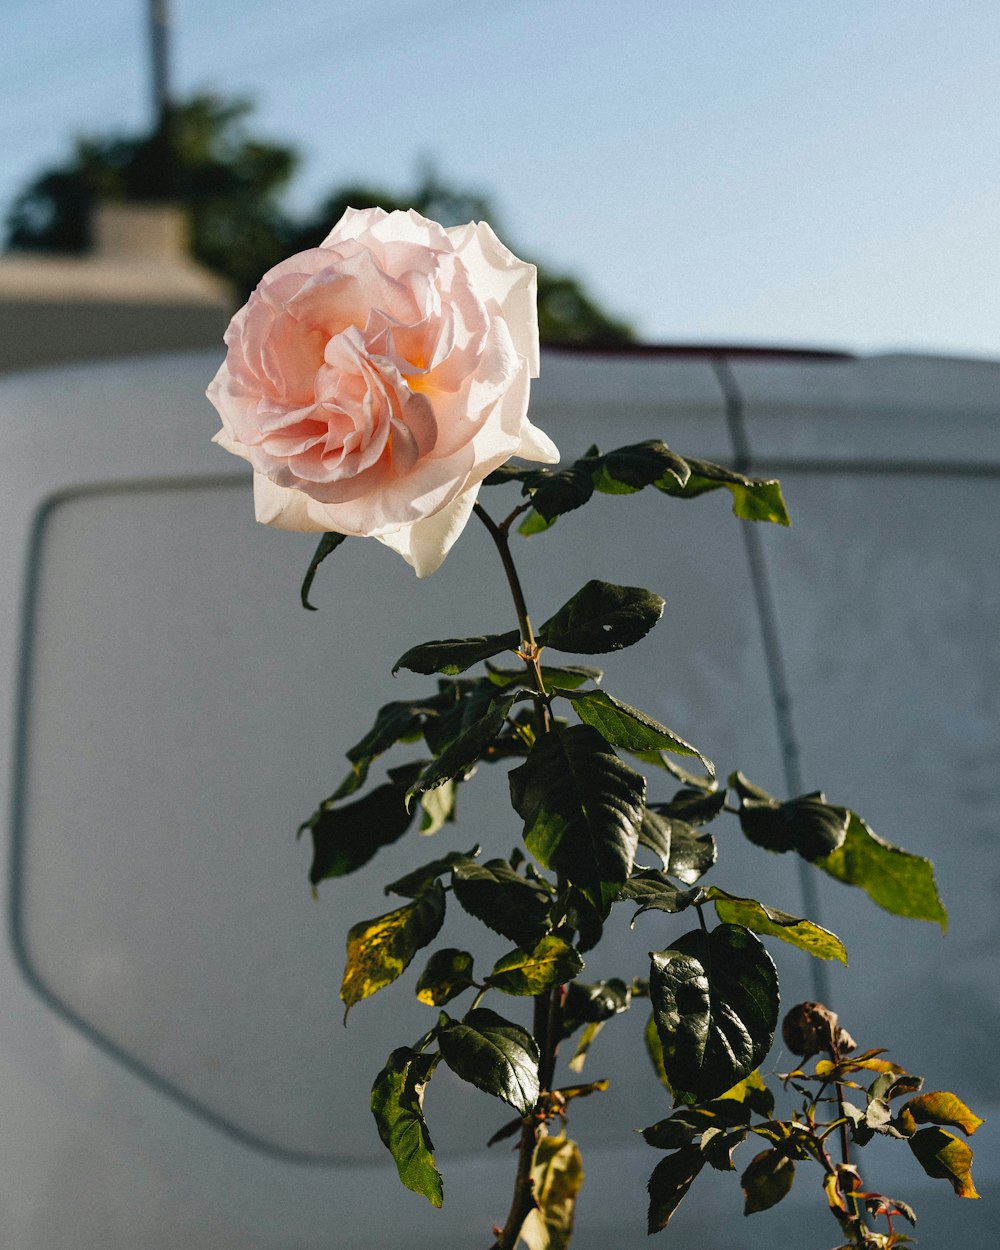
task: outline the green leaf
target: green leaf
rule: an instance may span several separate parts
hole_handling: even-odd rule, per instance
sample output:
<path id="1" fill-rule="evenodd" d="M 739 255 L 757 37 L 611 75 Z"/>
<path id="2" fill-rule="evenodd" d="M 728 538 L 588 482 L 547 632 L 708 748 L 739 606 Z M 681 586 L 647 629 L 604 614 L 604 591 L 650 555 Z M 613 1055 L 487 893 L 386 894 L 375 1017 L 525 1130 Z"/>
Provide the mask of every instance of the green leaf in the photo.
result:
<path id="1" fill-rule="evenodd" d="M 695 756 L 714 774 L 714 766 L 693 746 L 647 715 L 601 690 L 578 691 L 556 688 L 553 693 L 571 701 L 581 721 L 598 730 L 610 745 L 622 747 L 632 752 L 667 750 L 677 754 Z"/>
<path id="2" fill-rule="evenodd" d="M 568 985 L 560 1020 L 560 1039 L 567 1038 L 584 1024 L 602 1023 L 628 1009 L 631 1001 L 631 990 L 619 977 L 592 983 L 574 981 Z"/>
<path id="3" fill-rule="evenodd" d="M 535 995 L 553 987 L 570 981 L 583 970 L 584 964 L 578 952 L 567 942 L 553 933 L 542 938 L 531 951 L 516 949 L 497 961 L 487 979 L 492 987 L 512 995 Z"/>
<path id="4" fill-rule="evenodd" d="M 482 864 L 461 862 L 455 865 L 452 881 L 455 897 L 464 910 L 496 932 L 506 937 L 523 949 L 533 949 L 551 928 L 549 917 L 550 898 L 544 888 L 521 877 L 504 860 L 494 859 Z"/>
<path id="5" fill-rule="evenodd" d="M 313 611 L 318 610 L 310 603 L 308 598 L 318 567 L 329 554 L 345 541 L 348 535 L 332 532 L 328 532 L 323 534 L 314 553 L 301 587 L 300 598 L 302 605 L 305 609 Z"/>
<path id="6" fill-rule="evenodd" d="M 446 823 L 454 823 L 457 786 L 453 779 L 446 779 L 437 787 L 420 795 L 420 805 L 422 809 L 420 833 L 426 837 L 438 832 Z"/>
<path id="7" fill-rule="evenodd" d="M 972 1150 L 963 1142 L 952 1134 L 936 1126 L 919 1130 L 907 1141 L 914 1155 L 926 1173 L 931 1177 L 948 1180 L 957 1195 L 963 1198 L 979 1198 L 971 1177 Z"/>
<path id="8" fill-rule="evenodd" d="M 573 463 L 563 470 L 553 473 L 535 486 L 531 493 L 532 504 L 536 512 L 546 521 L 551 523 L 556 517 L 584 505 L 593 494 L 593 459 L 584 458 Z"/>
<path id="9" fill-rule="evenodd" d="M 622 762 L 597 731 L 584 724 L 543 735 L 534 745 L 525 763 L 509 774 L 512 804 L 524 821 L 524 841 L 540 863 L 582 886 L 625 881 L 632 869 L 644 804 L 645 779 Z"/>
<path id="10" fill-rule="evenodd" d="M 772 960 L 759 940 L 742 925 L 721 924 L 708 935 L 698 928 L 682 936 L 671 948 L 651 955 L 650 996 L 662 1046 L 667 1077 L 679 1100 L 691 1102 L 719 1096 L 756 1069 L 769 1050 L 777 1021 L 779 995 L 777 976 Z"/>
<path id="11" fill-rule="evenodd" d="M 648 1232 L 651 1234 L 664 1229 L 705 1163 L 705 1158 L 698 1146 L 688 1146 L 664 1157 L 654 1170 L 647 1185 L 650 1201 L 648 1211 Z"/>
<path id="12" fill-rule="evenodd" d="M 810 862 L 828 856 L 844 843 L 850 818 L 849 810 L 828 804 L 821 792 L 807 794 L 782 803 L 751 783 L 737 771 L 728 780 L 740 798 L 739 818 L 742 830 L 749 841 L 773 852 L 794 851 Z"/>
<path id="13" fill-rule="evenodd" d="M 575 1204 L 583 1179 L 582 1161 L 577 1144 L 562 1135 L 542 1137 L 536 1145 L 531 1166 L 532 1192 L 537 1206 L 528 1213 L 519 1235 L 529 1250 L 567 1250 L 573 1230 Z"/>
<path id="14" fill-rule="evenodd" d="M 947 927 L 947 914 L 938 894 L 931 861 L 895 846 L 876 835 L 856 813 L 851 812 L 846 837 L 841 847 L 826 857 L 817 861 L 817 866 L 836 880 L 863 889 L 876 904 L 891 913 L 905 917 L 938 923 L 944 931 Z"/>
<path id="15" fill-rule="evenodd" d="M 644 1030 L 644 1043 L 646 1051 L 658 1080 L 672 1095 L 673 1094 L 664 1064 L 663 1048 L 653 1015 L 651 1013 Z"/>
<path id="16" fill-rule="evenodd" d="M 530 485 L 534 485 L 536 481 L 543 481 L 548 474 L 550 470 L 535 468 L 526 468 L 508 462 L 492 471 L 483 481 L 484 486 L 504 485 L 512 481 L 518 481 Z"/>
<path id="17" fill-rule="evenodd" d="M 340 996 L 345 1005 L 345 1017 L 353 1005 L 390 984 L 401 975 L 418 951 L 433 941 L 442 924 L 445 908 L 445 896 L 441 884 L 436 881 L 411 903 L 384 915 L 356 924 L 349 930 L 347 938 L 347 958 Z"/>
<path id="18" fill-rule="evenodd" d="M 499 735 L 504 726 L 508 714 L 519 694 L 499 695 L 486 704 L 484 714 L 465 728 L 424 770 L 416 781 L 411 785 L 408 795 L 419 795 L 435 788 L 450 780 L 467 776 L 484 753 Z"/>
<path id="19" fill-rule="evenodd" d="M 369 861 L 380 848 L 395 842 L 409 829 L 414 813 L 407 811 L 405 803 L 407 784 L 390 782 L 377 787 L 359 800 L 337 807 L 322 806 L 302 828 L 308 828 L 312 837 L 314 854 L 308 878 L 314 886 L 324 880 L 349 874 Z"/>
<path id="20" fill-rule="evenodd" d="M 474 1008 L 459 1022 L 443 1014 L 438 1039 L 443 1059 L 458 1076 L 485 1092 L 503 1100 L 524 1116 L 530 1114 L 538 1098 L 539 1090 L 538 1068 L 539 1055 L 534 1039 L 526 1030 L 486 1008 Z"/>
<path id="21" fill-rule="evenodd" d="M 548 520 L 532 508 L 518 527 L 518 533 L 525 537 L 529 537 L 546 531 L 554 524 L 554 520 Z"/>
<path id="22" fill-rule="evenodd" d="M 556 667 L 541 665 L 540 669 L 544 685 L 548 691 L 556 686 L 574 690 L 588 681 L 598 685 L 603 677 L 603 670 L 595 667 L 582 665 L 571 665 Z M 524 667 L 513 669 L 504 668 L 494 665 L 487 661 L 486 666 L 489 676 L 489 680 L 498 686 L 503 687 L 513 684 L 523 685 L 529 679 Z"/>
<path id="23" fill-rule="evenodd" d="M 403 1047 L 393 1051 L 383 1069 L 376 1078 L 371 1093 L 371 1107 L 381 1139 L 393 1156 L 401 1181 L 407 1188 L 428 1198 L 434 1206 L 441 1207 L 443 1199 L 442 1178 L 434 1165 L 433 1146 L 422 1112 L 423 1090 L 438 1061 L 439 1055 L 428 1056 Z"/>
<path id="24" fill-rule="evenodd" d="M 639 844 L 653 851 L 665 870 L 670 860 L 671 822 L 646 806 L 643 814 L 638 835 Z"/>
<path id="25" fill-rule="evenodd" d="M 713 820 L 724 809 L 726 798 L 726 790 L 706 790 L 703 785 L 696 788 L 681 788 L 668 803 L 657 803 L 652 805 L 655 811 L 673 821 L 682 821 L 689 826 L 699 826 Z"/>
<path id="26" fill-rule="evenodd" d="M 791 1189 L 795 1174 L 795 1165 L 792 1159 L 785 1157 L 777 1148 L 761 1152 L 755 1156 L 740 1178 L 745 1197 L 744 1214 L 748 1215 L 771 1208 L 783 1199 Z"/>
<path id="27" fill-rule="evenodd" d="M 809 920 L 798 918 L 782 911 L 768 907 L 756 900 L 734 896 L 716 886 L 709 886 L 705 892 L 714 903 L 719 920 L 726 923 L 740 924 L 756 933 L 776 937 L 821 959 L 836 959 L 846 965 L 848 961 L 845 947 L 837 936 Z"/>
<path id="28" fill-rule="evenodd" d="M 779 484 L 776 480 L 752 479 L 733 471 L 703 460 L 687 458 L 690 475 L 682 487 L 668 477 L 655 484 L 664 492 L 682 498 L 693 498 L 704 493 L 724 487 L 733 495 L 733 513 L 742 519 L 774 522 L 787 526 L 790 522 Z"/>
<path id="29" fill-rule="evenodd" d="M 444 948 L 432 954 L 418 980 L 415 989 L 417 999 L 428 1005 L 441 1007 L 473 985 L 473 956 L 468 952 L 452 948 Z"/>
<path id="30" fill-rule="evenodd" d="M 601 457 L 594 478 L 595 489 L 604 493 L 613 494 L 632 493 L 650 485 L 658 485 L 669 478 L 678 489 L 685 485 L 691 473 L 686 461 L 661 441 L 652 440 L 616 449 Z"/>
<path id="31" fill-rule="evenodd" d="M 370 762 L 401 740 L 411 741 L 419 737 L 424 716 L 437 713 L 437 700 L 423 700 L 393 701 L 380 708 L 373 726 L 362 739 L 349 749 L 346 754 L 349 761 L 356 766 Z"/>
<path id="32" fill-rule="evenodd" d="M 738 1102 L 759 1115 L 769 1118 L 774 1114 L 774 1096 L 767 1087 L 758 1070 L 756 1070 L 720 1096 L 720 1100 Z"/>
<path id="33" fill-rule="evenodd" d="M 670 858 L 666 871 L 671 876 L 691 886 L 714 865 L 718 856 L 716 840 L 711 833 L 699 834 L 685 823 L 671 820 Z"/>
<path id="34" fill-rule="evenodd" d="M 456 864 L 474 860 L 481 852 L 481 848 L 477 845 L 466 854 L 452 852 L 443 857 L 432 860 L 384 887 L 384 894 L 395 894 L 405 897 L 414 898 L 421 894 L 432 881 L 450 872 Z"/>
<path id="35" fill-rule="evenodd" d="M 622 899 L 638 902 L 640 906 L 633 915 L 632 928 L 637 917 L 644 912 L 655 909 L 671 914 L 676 914 L 690 906 L 702 892 L 698 889 L 681 890 L 670 881 L 665 874 L 655 870 L 645 870 L 635 873 L 622 887 L 621 894 Z"/>
<path id="36" fill-rule="evenodd" d="M 538 633 L 539 641 L 544 645 L 563 651 L 590 654 L 611 652 L 633 645 L 646 635 L 660 619 L 665 605 L 661 597 L 643 588 L 628 587 L 592 580 L 567 602 L 556 614 L 543 624 Z"/>
<path id="37" fill-rule="evenodd" d="M 392 670 L 394 675 L 400 668 L 426 675 L 441 673 L 452 675 L 459 674 L 478 662 L 492 657 L 506 650 L 517 651 L 520 644 L 520 636 L 517 630 L 504 633 L 469 638 L 440 640 L 419 645 L 407 651 L 397 661 Z"/>
<path id="38" fill-rule="evenodd" d="M 911 1098 L 900 1110 L 898 1119 L 904 1131 L 913 1132 L 917 1124 L 928 1124 L 947 1125 L 960 1128 L 966 1135 L 972 1135 L 984 1122 L 953 1094 L 945 1091 L 933 1091 Z"/>

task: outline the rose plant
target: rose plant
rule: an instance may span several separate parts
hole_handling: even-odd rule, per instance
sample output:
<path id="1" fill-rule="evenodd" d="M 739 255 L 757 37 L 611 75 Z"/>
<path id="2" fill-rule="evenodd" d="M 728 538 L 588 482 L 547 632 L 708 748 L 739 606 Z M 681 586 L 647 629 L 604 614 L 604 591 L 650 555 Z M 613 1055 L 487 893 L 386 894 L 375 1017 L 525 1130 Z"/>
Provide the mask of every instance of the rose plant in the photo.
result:
<path id="1" fill-rule="evenodd" d="M 473 953 L 448 946 L 433 950 L 416 982 L 417 997 L 434 1011 L 422 1036 L 392 1051 L 372 1086 L 371 1111 L 404 1185 L 440 1206 L 443 1189 L 422 1107 L 423 1090 L 440 1062 L 516 1114 L 492 1139 L 518 1138 L 518 1160 L 508 1218 L 494 1229 L 494 1250 L 558 1250 L 569 1243 L 582 1171 L 579 1149 L 564 1131 L 573 1100 L 606 1091 L 606 1081 L 557 1083 L 559 1049 L 575 1037 L 574 1075 L 602 1025 L 642 999 L 652 1008 L 645 1036 L 653 1075 L 673 1096 L 673 1112 L 641 1132 L 663 1155 L 649 1181 L 648 1231 L 663 1229 L 703 1167 L 734 1171 L 733 1151 L 753 1137 L 763 1146 L 740 1173 L 746 1214 L 766 1210 L 789 1193 L 799 1162 L 817 1163 L 824 1199 L 848 1247 L 892 1247 L 908 1241 L 896 1222 L 915 1218 L 907 1203 L 867 1188 L 852 1155 L 876 1136 L 903 1141 L 926 1172 L 974 1198 L 967 1136 L 981 1121 L 952 1093 L 920 1093 L 921 1082 L 874 1047 L 861 1051 L 823 1004 L 800 1004 L 784 1017 L 784 1046 L 804 1064 L 780 1078 L 802 1101 L 783 1119 L 761 1072 L 779 1022 L 779 974 L 761 938 L 792 944 L 821 959 L 847 960 L 841 939 L 811 921 L 703 879 L 719 857 L 711 823 L 729 813 L 750 842 L 770 853 L 792 853 L 899 915 L 945 924 L 930 863 L 878 838 L 859 815 L 815 793 L 779 800 L 734 771 L 723 784 L 706 756 L 672 730 L 604 690 L 600 669 L 557 657 L 608 654 L 639 642 L 659 621 L 664 600 L 645 589 L 592 580 L 534 629 L 511 550 L 511 530 L 538 535 L 600 493 L 626 497 L 648 487 L 680 501 L 724 488 L 744 521 L 789 523 L 779 484 L 678 454 L 658 440 L 586 455 L 560 470 L 508 464 L 510 458 L 552 464 L 559 453 L 527 417 L 528 385 L 539 364 L 533 270 L 510 254 L 483 223 L 446 230 L 415 214 L 349 211 L 320 247 L 290 258 L 268 273 L 227 332 L 228 355 L 208 391 L 224 422 L 216 441 L 252 464 L 258 520 L 322 535 L 302 587 L 305 607 L 319 564 L 348 536 L 373 536 L 401 553 L 421 577 L 435 571 L 474 511 L 496 547 L 512 599 L 517 628 L 413 645 L 395 666 L 437 679 L 422 698 L 387 703 L 349 753 L 349 774 L 301 827 L 312 835 L 312 885 L 353 872 L 412 828 L 420 809 L 423 832 L 439 830 L 454 814 L 456 792 L 482 764 L 508 765 L 511 801 L 525 844 L 507 858 L 451 850 L 385 887 L 400 904 L 350 929 L 341 995 L 346 1009 L 393 983 L 441 931 L 449 899 L 514 946 L 486 972 L 476 971 Z M 580 974 L 617 905 L 682 919 L 680 932 L 637 974 L 588 983 Z M 424 757 L 389 768 L 387 781 L 369 787 L 371 768 L 390 748 L 420 740 Z M 499 521 L 477 499 L 483 486 L 520 493 Z M 503 1014 L 504 995 L 534 1001 L 530 1029 Z M 469 993 L 472 1001 L 458 1015 L 451 1003 Z"/>

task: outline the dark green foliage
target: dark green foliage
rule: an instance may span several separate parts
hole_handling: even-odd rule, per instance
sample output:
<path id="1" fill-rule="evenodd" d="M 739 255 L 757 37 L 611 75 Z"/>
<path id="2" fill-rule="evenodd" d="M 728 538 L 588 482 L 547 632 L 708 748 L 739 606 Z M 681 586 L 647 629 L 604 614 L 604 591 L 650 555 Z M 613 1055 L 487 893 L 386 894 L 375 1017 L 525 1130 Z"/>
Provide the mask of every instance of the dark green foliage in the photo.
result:
<path id="1" fill-rule="evenodd" d="M 524 839 L 530 851 L 543 866 L 554 869 L 575 883 L 583 886 L 625 881 L 632 868 L 642 816 L 645 780 L 622 762 L 595 729 L 581 725 L 543 735 L 532 749 L 525 763 L 510 774 L 512 804 L 524 821 Z"/>
<path id="2" fill-rule="evenodd" d="M 641 588 L 619 586 L 594 580 L 589 582 L 552 617 L 544 623 L 538 633 L 541 644 L 563 651 L 584 654 L 608 653 L 633 645 L 646 635 L 660 619 L 665 605 L 661 597 Z"/>
<path id="3" fill-rule="evenodd" d="M 452 1020 L 443 1012 L 437 1035 L 442 1057 L 457 1075 L 485 1092 L 505 1101 L 522 1115 L 528 1115 L 534 1106 L 539 1092 L 537 1045 L 528 1031 L 487 1008 L 475 1008 L 460 1021 Z"/>
<path id="4" fill-rule="evenodd" d="M 319 566 L 325 559 L 331 553 L 346 540 L 347 535 L 333 532 L 327 532 L 322 535 L 308 568 L 300 590 L 300 598 L 303 608 L 312 611 L 318 610 L 309 601 L 308 597 Z"/>
<path id="5" fill-rule="evenodd" d="M 698 928 L 682 936 L 667 950 L 652 954 L 650 997 L 662 1045 L 667 1078 L 679 1099 L 690 1102 L 716 1097 L 754 1071 L 770 1048 L 777 1021 L 778 983 L 774 964 L 758 939 L 741 925 L 720 924 L 709 934 Z"/>
<path id="6" fill-rule="evenodd" d="M 840 847 L 845 840 L 850 814 L 846 809 L 828 804 L 821 792 L 812 793 L 781 803 L 737 772 L 730 777 L 730 784 L 740 799 L 740 822 L 744 834 L 752 843 L 774 852 L 795 851 L 810 862 L 829 855 Z"/>
<path id="7" fill-rule="evenodd" d="M 778 977 L 758 934 L 846 964 L 841 939 L 807 918 L 700 880 L 716 863 L 719 842 L 704 826 L 734 812 L 747 839 L 770 852 L 794 852 L 898 914 L 945 923 L 930 864 L 878 838 L 859 817 L 816 792 L 781 801 L 735 772 L 723 786 L 702 753 L 657 720 L 596 687 L 602 671 L 582 665 L 541 665 L 542 649 L 595 655 L 639 642 L 663 614 L 663 599 L 641 588 L 591 581 L 541 626 L 532 645 L 522 607 L 519 630 L 422 644 L 407 651 L 396 665 L 424 675 L 442 674 L 432 695 L 383 705 L 369 731 L 347 752 L 353 771 L 307 824 L 314 837 L 313 881 L 351 871 L 412 827 L 419 795 L 422 832 L 435 832 L 454 819 L 456 791 L 484 761 L 508 766 L 511 803 L 523 822 L 524 845 L 504 860 L 448 851 L 385 887 L 409 902 L 350 930 L 342 996 L 347 1007 L 394 981 L 441 929 L 447 890 L 467 913 L 515 945 L 476 980 L 472 952 L 447 946 L 431 954 L 414 987 L 419 1000 L 438 1009 L 471 990 L 472 1006 L 460 1020 L 445 1013 L 414 1047 L 395 1050 L 373 1087 L 372 1110 L 404 1184 L 439 1205 L 441 1185 L 421 1107 L 422 1090 L 440 1058 L 461 1078 L 512 1106 L 517 1113 L 489 1141 L 520 1137 L 514 1224 L 497 1234 L 501 1249 L 566 1250 L 582 1172 L 579 1151 L 556 1127 L 574 1099 L 608 1084 L 556 1085 L 556 1046 L 571 1072 L 580 1072 L 599 1031 L 638 997 L 650 997 L 652 1012 L 643 1039 L 657 1079 L 674 1101 L 673 1112 L 641 1131 L 648 1145 L 667 1152 L 649 1178 L 649 1232 L 664 1228 L 703 1167 L 735 1174 L 736 1154 L 749 1138 L 766 1146 L 740 1165 L 745 1214 L 767 1211 L 790 1192 L 798 1163 L 817 1163 L 826 1203 L 841 1227 L 842 1250 L 905 1243 L 891 1221 L 914 1218 L 907 1203 L 865 1190 L 855 1163 L 836 1162 L 834 1143 L 863 1147 L 875 1138 L 905 1141 L 927 1174 L 947 1180 L 961 1197 L 974 1197 L 970 1150 L 949 1128 L 971 1135 L 982 1121 L 958 1098 L 947 1092 L 918 1093 L 923 1083 L 873 1050 L 848 1058 L 855 1045 L 823 1004 L 801 1004 L 785 1018 L 784 1051 L 815 1065 L 782 1074 L 782 1087 L 804 1100 L 788 1120 L 775 1118 L 775 1098 L 761 1075 L 778 1020 Z M 683 498 L 728 488 L 738 516 L 788 523 L 779 488 L 647 442 L 601 455 L 596 448 L 560 471 L 504 466 L 486 484 L 518 483 L 529 502 L 488 528 L 506 562 L 509 527 L 525 513 L 522 531 L 539 532 L 598 493 L 627 495 L 648 487 Z M 649 980 L 576 980 L 620 901 L 668 932 L 679 912 L 697 913 L 698 924 L 652 955 Z M 381 753 L 422 738 L 433 757 L 389 769 L 389 781 L 348 804 Z M 646 800 L 646 779 L 618 757 L 615 747 L 682 783 L 669 800 Z M 479 1004 L 495 992 L 534 999 L 531 1030 Z M 689 773 L 670 756 L 697 757 L 707 773 Z M 571 706 L 580 724 L 559 719 L 560 699 Z M 883 1218 L 889 1233 L 874 1233 L 866 1221 Z M 507 650 L 522 664 L 490 662 Z M 482 661 L 485 675 L 460 676 Z M 709 907 L 721 923 L 708 929 Z"/>
<path id="8" fill-rule="evenodd" d="M 371 1093 L 371 1107 L 381 1139 L 392 1155 L 401 1181 L 409 1189 L 426 1197 L 434 1206 L 441 1207 L 443 1199 L 442 1179 L 435 1167 L 432 1153 L 433 1147 L 422 1112 L 423 1088 L 429 1080 L 439 1059 L 439 1055 L 427 1056 L 402 1046 L 392 1052 L 385 1067 L 376 1078 Z"/>
<path id="9" fill-rule="evenodd" d="M 309 828 L 315 853 L 308 878 L 314 886 L 323 880 L 351 873 L 369 861 L 380 848 L 398 840 L 412 824 L 414 813 L 406 808 L 406 795 L 410 784 L 421 764 L 399 771 L 399 779 L 379 786 L 357 801 L 340 806 L 322 805 L 302 828 Z"/>
<path id="10" fill-rule="evenodd" d="M 526 949 L 532 949 L 550 929 L 549 896 L 545 889 L 521 877 L 504 861 L 497 859 L 481 864 L 459 862 L 453 870 L 452 881 L 455 896 L 462 908 L 490 928 Z"/>
<path id="11" fill-rule="evenodd" d="M 457 675 L 483 660 L 491 658 L 505 650 L 516 651 L 520 641 L 518 632 L 514 630 L 504 633 L 472 638 L 443 640 L 422 644 L 404 653 L 392 668 L 394 674 L 401 668 L 422 674 L 442 673 L 452 675 Z"/>

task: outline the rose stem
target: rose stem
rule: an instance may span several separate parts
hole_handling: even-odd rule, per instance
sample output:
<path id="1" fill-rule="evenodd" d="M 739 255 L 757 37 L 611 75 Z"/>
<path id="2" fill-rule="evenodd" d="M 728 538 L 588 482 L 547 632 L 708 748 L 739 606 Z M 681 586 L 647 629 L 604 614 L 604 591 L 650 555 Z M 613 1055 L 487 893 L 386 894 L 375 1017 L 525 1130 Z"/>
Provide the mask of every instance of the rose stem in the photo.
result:
<path id="1" fill-rule="evenodd" d="M 545 733 L 551 730 L 549 699 L 539 665 L 539 649 L 534 637 L 520 581 L 509 546 L 508 521 L 498 525 L 477 501 L 473 508 L 491 536 L 500 556 L 514 603 L 520 630 L 522 658 L 531 673 L 539 696 L 539 731 Z M 491 1250 L 514 1250 L 525 1218 L 535 1206 L 531 1176 L 531 1167 L 540 1122 L 532 1115 L 524 1120 L 518 1151 L 518 1163 L 511 1205 L 507 1219 Z M 552 1083 L 556 1058 L 558 1027 L 556 1019 L 560 989 L 556 988 L 535 996 L 533 1030 L 540 1052 L 539 1074 L 540 1082 L 540 1099 Z"/>

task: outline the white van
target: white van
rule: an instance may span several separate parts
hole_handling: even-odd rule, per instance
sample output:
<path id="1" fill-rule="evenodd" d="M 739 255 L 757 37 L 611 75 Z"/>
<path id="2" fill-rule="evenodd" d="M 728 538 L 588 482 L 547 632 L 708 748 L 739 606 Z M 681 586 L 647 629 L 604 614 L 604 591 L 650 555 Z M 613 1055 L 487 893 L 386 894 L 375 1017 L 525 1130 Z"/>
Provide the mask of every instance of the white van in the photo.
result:
<path id="1" fill-rule="evenodd" d="M 6 939 L 0 949 L 0 1247 L 23 1250 L 484 1250 L 508 1206 L 514 1159 L 506 1143 L 484 1149 L 508 1109 L 439 1071 L 424 1105 L 446 1187 L 442 1212 L 401 1187 L 367 1110 L 371 1082 L 391 1049 L 420 1035 L 429 1017 L 411 991 L 420 960 L 400 983 L 355 1007 L 345 1030 L 338 995 L 347 927 L 388 909 L 381 886 L 414 864 L 477 843 L 506 855 L 519 839 L 502 769 L 485 769 L 462 790 L 458 822 L 428 840 L 411 835 L 350 878 L 308 889 L 309 846 L 294 831 L 346 773 L 344 753 L 386 701 L 421 692 L 427 680 L 389 670 L 408 646 L 436 637 L 483 633 L 515 624 L 488 535 L 471 525 L 437 574 L 419 582 L 396 555 L 374 542 L 346 542 L 320 569 L 306 613 L 297 595 L 315 540 L 255 525 L 247 474 L 209 441 L 217 420 L 202 395 L 220 354 L 198 352 L 48 369 L 0 378 L 3 751 L 9 850 L 3 858 Z M 864 895 L 746 844 L 730 819 L 712 882 L 820 921 L 845 937 L 852 966 L 821 965 L 787 946 L 775 950 L 787 1005 L 826 995 L 862 1047 L 882 1046 L 935 1089 L 952 1089 L 990 1122 L 999 1110 L 1000 922 L 1000 654 L 1000 363 L 900 355 L 868 358 L 734 349 L 646 349 L 612 354 L 547 351 L 531 412 L 567 456 L 660 437 L 679 451 L 782 478 L 792 529 L 736 521 L 724 491 L 684 503 L 650 492 L 625 501 L 605 496 L 516 548 L 532 615 L 541 620 L 592 577 L 652 588 L 667 599 L 665 618 L 639 647 L 606 659 L 605 688 L 652 713 L 714 758 L 782 797 L 814 788 L 859 811 L 882 837 L 935 860 L 949 931 L 881 913 Z M 642 1003 L 598 1036 L 585 1072 L 612 1080 L 610 1092 L 575 1104 L 570 1123 L 586 1168 L 573 1250 L 645 1246 L 645 1182 L 659 1158 L 633 1131 L 667 1114 L 668 1102 L 644 1060 Z M 744 1220 L 737 1176 L 701 1176 L 662 1240 L 712 1250 L 778 1246 L 825 1250 L 838 1239 L 816 1176 L 804 1164 L 787 1201 Z M 870 1184 L 913 1203 L 923 1245 L 994 1246 L 1000 1157 L 990 1123 L 973 1140 L 979 1204 L 924 1176 L 905 1148 L 865 1150 L 859 1159 Z M 617 909 L 584 977 L 633 977 L 680 931 L 676 918 Z M 439 942 L 461 947 L 472 925 L 450 914 Z M 779 1041 L 765 1067 L 787 1068 Z"/>

